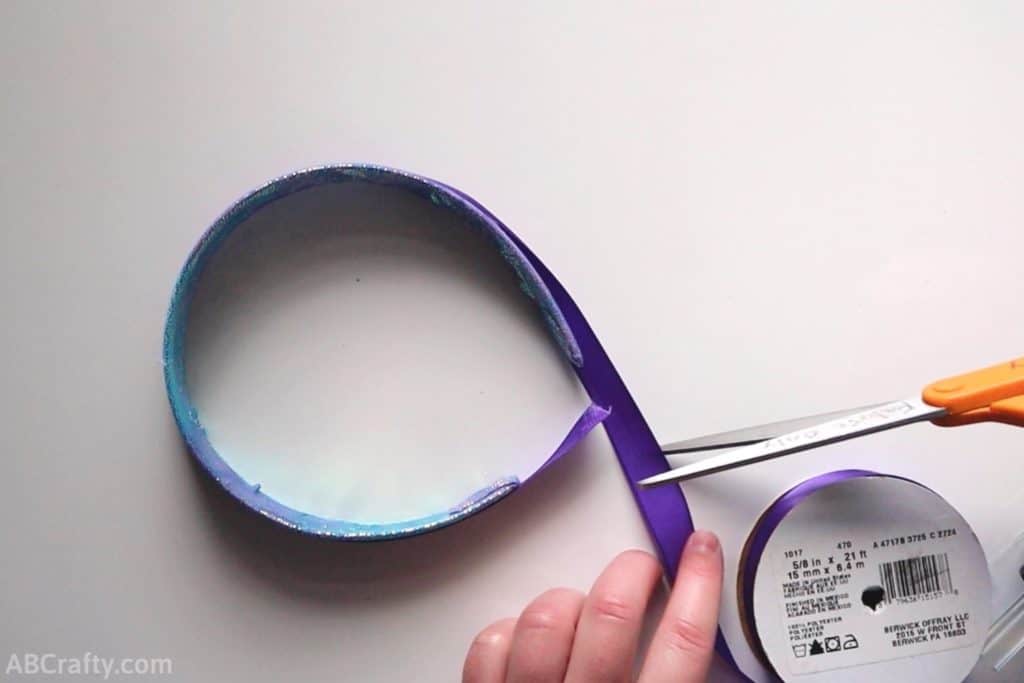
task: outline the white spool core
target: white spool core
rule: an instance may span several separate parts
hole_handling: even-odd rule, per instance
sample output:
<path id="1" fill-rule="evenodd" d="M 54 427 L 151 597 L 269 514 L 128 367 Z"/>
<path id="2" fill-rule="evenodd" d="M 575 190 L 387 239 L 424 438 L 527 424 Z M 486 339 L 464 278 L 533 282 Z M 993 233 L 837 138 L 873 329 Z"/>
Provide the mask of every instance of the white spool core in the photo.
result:
<path id="1" fill-rule="evenodd" d="M 758 636 L 770 665 L 784 681 L 847 683 L 869 681 L 956 683 L 964 680 L 978 660 L 991 622 L 991 583 L 983 549 L 965 520 L 941 496 L 918 484 L 894 477 L 872 476 L 843 480 L 812 493 L 788 513 L 771 535 L 756 569 L 752 606 Z"/>

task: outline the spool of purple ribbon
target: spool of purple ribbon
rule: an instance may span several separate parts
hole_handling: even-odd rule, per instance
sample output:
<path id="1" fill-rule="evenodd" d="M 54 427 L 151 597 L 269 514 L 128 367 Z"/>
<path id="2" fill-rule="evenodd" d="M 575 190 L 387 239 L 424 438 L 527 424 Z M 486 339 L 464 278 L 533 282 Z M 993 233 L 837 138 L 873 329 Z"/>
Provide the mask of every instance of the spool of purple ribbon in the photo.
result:
<path id="1" fill-rule="evenodd" d="M 793 509 L 811 495 L 838 482 L 861 477 L 882 476 L 877 473 L 865 470 L 850 469 L 830 472 L 808 479 L 785 492 L 769 506 L 757 521 L 745 544 L 741 555 L 737 580 L 738 604 L 742 626 L 753 651 L 763 663 L 769 664 L 758 633 L 753 607 L 755 579 L 768 541 L 779 525 Z"/>
<path id="2" fill-rule="evenodd" d="M 741 553 L 737 583 L 740 624 L 755 655 L 779 680 L 848 683 L 865 680 L 901 680 L 909 683 L 964 680 L 979 658 L 991 621 L 991 585 L 984 553 L 977 538 L 962 516 L 935 492 L 912 480 L 864 470 L 841 470 L 816 476 L 786 491 L 759 517 Z"/>

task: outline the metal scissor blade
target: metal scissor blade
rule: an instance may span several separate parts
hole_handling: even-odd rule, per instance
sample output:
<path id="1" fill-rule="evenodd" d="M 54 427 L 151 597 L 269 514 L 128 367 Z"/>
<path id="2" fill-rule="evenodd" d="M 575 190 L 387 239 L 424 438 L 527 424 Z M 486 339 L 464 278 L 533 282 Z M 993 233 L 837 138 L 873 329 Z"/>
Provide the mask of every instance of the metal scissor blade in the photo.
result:
<path id="1" fill-rule="evenodd" d="M 745 428 L 712 434 L 662 445 L 662 452 L 666 454 L 686 453 L 739 447 L 768 440 L 783 434 L 797 431 L 846 416 L 867 411 L 881 407 L 884 403 L 875 404 L 764 424 Z"/>
<path id="2" fill-rule="evenodd" d="M 933 407 L 916 398 L 883 404 L 874 408 L 783 435 L 766 441 L 746 446 L 653 476 L 638 482 L 642 486 L 647 487 L 672 482 L 676 482 L 747 465 L 793 453 L 874 433 L 921 421 L 932 420 L 947 414 L 946 409 Z"/>

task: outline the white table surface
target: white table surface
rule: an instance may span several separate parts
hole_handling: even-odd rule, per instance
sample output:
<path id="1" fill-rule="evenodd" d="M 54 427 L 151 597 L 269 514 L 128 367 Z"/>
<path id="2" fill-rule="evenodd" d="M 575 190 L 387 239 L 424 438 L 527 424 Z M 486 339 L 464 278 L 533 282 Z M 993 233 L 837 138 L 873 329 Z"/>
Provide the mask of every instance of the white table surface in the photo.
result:
<path id="1" fill-rule="evenodd" d="M 587 586 L 614 553 L 649 543 L 602 431 L 508 501 L 453 529 L 408 541 L 370 545 L 316 543 L 284 532 L 242 511 L 192 465 L 174 428 L 162 385 L 159 344 L 171 283 L 197 236 L 236 196 L 282 172 L 329 162 L 373 161 L 424 173 L 469 191 L 518 232 L 547 262 L 577 298 L 662 441 L 910 394 L 934 378 L 1021 355 L 1024 344 L 1019 288 L 1024 239 L 1024 6 L 1017 3 L 668 3 L 653 5 L 522 3 L 504 7 L 442 1 L 429 3 L 3 3 L 0 7 L 0 214 L 2 218 L 0 396 L 3 417 L 0 658 L 26 652 L 172 658 L 176 680 L 454 681 L 474 632 L 553 585 Z M 731 584 L 738 550 L 757 513 L 789 484 L 831 468 L 863 467 L 910 476 L 938 490 L 963 513 L 993 556 L 1023 528 L 1021 434 L 1002 425 L 949 430 L 917 426 L 686 485 L 696 522 L 722 534 Z M 467 401 L 428 428 L 441 432 L 488 418 L 485 405 Z M 722 621 L 738 657 L 750 668 L 729 592 Z M 529 347 L 505 350 L 511 367 L 536 367 Z M 430 399 L 431 384 L 412 375 L 406 399 Z M 417 441 L 403 455 L 406 462 L 431 457 L 430 443 Z M 325 338 L 335 320 L 306 339 Z"/>

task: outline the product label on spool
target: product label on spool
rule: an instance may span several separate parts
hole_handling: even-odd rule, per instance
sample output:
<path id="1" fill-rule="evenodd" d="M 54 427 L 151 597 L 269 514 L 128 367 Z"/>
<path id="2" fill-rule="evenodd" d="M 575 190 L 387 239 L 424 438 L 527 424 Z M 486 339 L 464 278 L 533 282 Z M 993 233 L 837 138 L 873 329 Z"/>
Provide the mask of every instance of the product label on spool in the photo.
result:
<path id="1" fill-rule="evenodd" d="M 773 534 L 759 564 L 755 586 L 755 607 L 759 634 L 775 670 L 798 676 L 960 649 L 980 650 L 990 624 L 990 584 L 984 556 L 970 527 L 944 500 L 924 487 L 894 478 L 872 477 L 846 481 L 814 493 L 790 512 Z M 964 653 L 965 675 L 978 653 Z"/>

